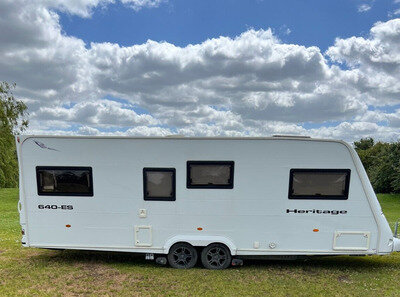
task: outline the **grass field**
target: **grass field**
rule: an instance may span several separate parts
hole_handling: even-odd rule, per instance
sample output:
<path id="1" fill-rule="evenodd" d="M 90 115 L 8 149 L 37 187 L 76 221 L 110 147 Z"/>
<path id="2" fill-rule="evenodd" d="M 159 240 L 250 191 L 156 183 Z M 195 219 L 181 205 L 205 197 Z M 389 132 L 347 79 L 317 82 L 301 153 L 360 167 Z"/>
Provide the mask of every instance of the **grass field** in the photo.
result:
<path id="1" fill-rule="evenodd" d="M 264 296 L 268 295 L 283 296 L 400 296 L 400 253 L 384 256 L 352 257 L 335 257 L 313 258 L 306 261 L 283 262 L 277 261 L 246 261 L 244 267 L 232 268 L 222 271 L 212 271 L 199 268 L 188 270 L 179 270 L 157 266 L 152 262 L 144 262 L 143 257 L 128 254 L 72 251 L 54 251 L 20 247 L 20 230 L 16 206 L 18 193 L 16 189 L 0 189 L 0 296 L 117 296 L 240 296 Z M 400 195 L 378 195 L 387 218 L 392 226 L 400 215 Z"/>

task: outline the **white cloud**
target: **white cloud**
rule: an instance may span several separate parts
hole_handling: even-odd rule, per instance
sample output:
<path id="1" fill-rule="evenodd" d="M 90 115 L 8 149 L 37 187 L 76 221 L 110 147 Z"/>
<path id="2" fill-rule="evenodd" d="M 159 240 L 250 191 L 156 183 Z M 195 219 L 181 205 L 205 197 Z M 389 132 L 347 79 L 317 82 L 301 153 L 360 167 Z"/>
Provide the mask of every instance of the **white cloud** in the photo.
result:
<path id="1" fill-rule="evenodd" d="M 393 10 L 392 10 L 388 12 L 388 17 L 391 18 L 395 17 L 399 15 L 400 15 L 400 8 L 398 8 Z M 396 5 L 400 3 L 400 0 L 393 0 L 393 3 Z"/>
<path id="2" fill-rule="evenodd" d="M 371 5 L 367 4 L 364 3 L 364 4 L 359 5 L 358 8 L 358 12 L 362 12 L 361 13 L 369 11 L 371 9 Z"/>
<path id="3" fill-rule="evenodd" d="M 111 133 L 98 130 L 98 129 L 87 126 L 83 126 L 78 129 L 78 133 L 81 135 L 95 135 L 99 136 L 104 135 L 130 136 L 164 136 L 173 135 L 174 133 L 170 130 L 166 128 L 157 127 L 139 126 L 129 129 L 123 132 L 119 131 L 113 132 Z"/>
<path id="4" fill-rule="evenodd" d="M 373 135 L 383 140 L 398 137 L 399 112 L 371 112 L 370 106 L 400 105 L 400 19 L 374 24 L 369 37 L 354 37 L 336 40 L 324 55 L 319 48 L 283 43 L 269 30 L 249 30 L 234 38 L 222 37 L 207 40 L 201 43 L 180 47 L 170 43 L 150 41 L 126 47 L 109 43 L 85 44 L 82 40 L 63 34 L 56 11 L 61 10 L 84 17 L 88 17 L 95 6 L 110 4 L 111 0 L 94 0 L 54 1 L 0 0 L 0 78 L 17 82 L 18 87 L 15 94 L 26 101 L 31 113 L 31 127 L 28 133 L 75 133 L 91 135 L 113 134 L 124 135 L 166 135 L 176 133 L 187 135 L 207 135 L 248 136 L 279 134 L 309 134 L 314 136 L 353 139 Z M 161 1 L 120 1 L 133 7 L 156 7 Z M 123 103 L 105 99 L 109 96 L 122 99 Z M 316 128 L 304 129 L 303 122 Z M 345 65 L 342 68 L 329 62 Z M 141 109 L 145 110 L 144 114 L 137 113 Z"/>
<path id="5" fill-rule="evenodd" d="M 60 120 L 70 123 L 87 125 L 95 125 L 99 127 L 122 126 L 149 125 L 155 125 L 160 123 L 150 115 L 146 114 L 139 115 L 133 110 L 133 106 L 127 106 L 121 103 L 103 99 L 104 100 L 89 101 L 81 102 L 69 108 L 61 106 L 47 107 L 41 107 L 36 111 L 31 114 L 32 119 L 39 121 Z"/>
<path id="6" fill-rule="evenodd" d="M 330 68 L 318 48 L 284 44 L 280 43 L 270 30 L 260 31 L 250 30 L 233 39 L 225 37 L 208 40 L 200 44 L 192 45 L 182 48 L 165 42 L 161 43 L 152 41 L 130 47 L 121 47 L 115 44 L 92 44 L 89 52 L 90 62 L 96 69 L 94 76 L 99 88 L 116 96 L 132 100 L 149 109 L 160 118 L 164 118 L 170 108 L 185 113 L 209 105 L 220 105 L 233 111 L 245 119 L 255 119 L 297 121 L 314 121 L 339 119 L 346 115 L 353 115 L 366 108 L 358 98 L 348 98 L 349 94 L 337 88 L 340 82 L 335 76 L 335 70 Z"/>
<path id="7" fill-rule="evenodd" d="M 158 7 L 163 3 L 169 0 L 24 0 L 24 5 L 33 5 L 37 7 L 42 7 L 46 9 L 50 9 L 67 13 L 80 16 L 86 18 L 91 16 L 92 10 L 96 7 L 103 7 L 106 9 L 107 5 L 114 4 L 119 1 L 124 4 L 128 7 L 131 7 L 134 11 L 138 11 L 144 8 L 154 8 Z M 8 0 L 1 0 L 4 1 L 12 1 Z"/>
<path id="8" fill-rule="evenodd" d="M 150 8 L 154 8 L 158 7 L 161 3 L 166 2 L 166 0 L 119 0 L 124 4 L 126 4 L 136 11 L 138 11 L 143 8 L 145 7 Z"/>
<path id="9" fill-rule="evenodd" d="M 350 67 L 353 79 L 347 81 L 367 98 L 367 103 L 376 105 L 395 104 L 400 103 L 400 19 L 394 19 L 387 22 L 377 22 L 371 29 L 369 38 L 357 37 L 353 37 L 346 39 L 337 39 L 334 46 L 328 49 L 327 54 L 333 61 L 344 64 Z"/>
<path id="10" fill-rule="evenodd" d="M 93 8 L 97 6 L 105 6 L 115 2 L 115 0 L 34 0 L 32 1 L 47 8 L 54 9 L 72 14 L 78 15 L 82 17 L 89 17 Z"/>
<path id="11" fill-rule="evenodd" d="M 400 136 L 400 131 L 391 127 L 381 126 L 375 123 L 367 122 L 355 122 L 351 123 L 347 122 L 345 122 L 333 127 L 322 127 L 318 129 L 311 129 L 310 131 L 312 136 L 317 137 L 324 138 L 343 139 L 349 142 L 362 138 L 369 137 L 385 141 L 397 141 Z"/>

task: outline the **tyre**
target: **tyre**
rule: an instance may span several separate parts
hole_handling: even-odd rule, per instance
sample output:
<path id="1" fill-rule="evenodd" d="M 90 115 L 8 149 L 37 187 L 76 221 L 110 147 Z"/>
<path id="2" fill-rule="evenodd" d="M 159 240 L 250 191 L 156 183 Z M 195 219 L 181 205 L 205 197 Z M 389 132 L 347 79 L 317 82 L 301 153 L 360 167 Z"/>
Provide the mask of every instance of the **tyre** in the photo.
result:
<path id="1" fill-rule="evenodd" d="M 209 245 L 202 250 L 201 256 L 201 260 L 204 267 L 208 269 L 212 269 L 216 270 L 225 269 L 229 267 L 231 263 L 232 259 L 229 249 L 225 245 L 218 243 L 214 243 Z"/>
<path id="2" fill-rule="evenodd" d="M 186 269 L 193 268 L 197 262 L 198 256 L 196 249 L 191 245 L 187 243 L 175 243 L 170 249 L 168 255 L 168 261 L 171 267 L 181 269 Z"/>

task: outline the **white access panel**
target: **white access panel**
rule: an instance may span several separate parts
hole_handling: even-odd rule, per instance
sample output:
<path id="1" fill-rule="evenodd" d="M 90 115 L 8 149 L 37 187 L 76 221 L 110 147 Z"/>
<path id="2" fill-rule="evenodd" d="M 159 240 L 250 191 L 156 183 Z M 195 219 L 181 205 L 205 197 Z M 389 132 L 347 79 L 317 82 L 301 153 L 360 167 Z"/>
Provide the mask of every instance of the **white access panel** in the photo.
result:
<path id="1" fill-rule="evenodd" d="M 336 231 L 334 237 L 333 250 L 358 250 L 363 251 L 369 249 L 371 232 L 366 231 Z"/>
<path id="2" fill-rule="evenodd" d="M 142 247 L 148 247 L 152 246 L 152 227 L 150 226 L 135 226 L 135 246 Z"/>

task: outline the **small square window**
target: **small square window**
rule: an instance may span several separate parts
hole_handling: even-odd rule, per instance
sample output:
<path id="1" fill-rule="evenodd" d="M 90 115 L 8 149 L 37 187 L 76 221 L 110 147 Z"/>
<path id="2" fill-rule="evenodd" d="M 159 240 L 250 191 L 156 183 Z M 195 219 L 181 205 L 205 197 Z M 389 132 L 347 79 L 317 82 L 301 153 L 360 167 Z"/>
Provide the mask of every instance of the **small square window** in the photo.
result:
<path id="1" fill-rule="evenodd" d="M 197 188 L 220 189 L 232 189 L 233 187 L 234 161 L 187 161 L 187 188 Z"/>
<path id="2" fill-rule="evenodd" d="M 176 201 L 175 190 L 175 168 L 143 168 L 144 193 L 144 200 L 165 201 Z"/>

